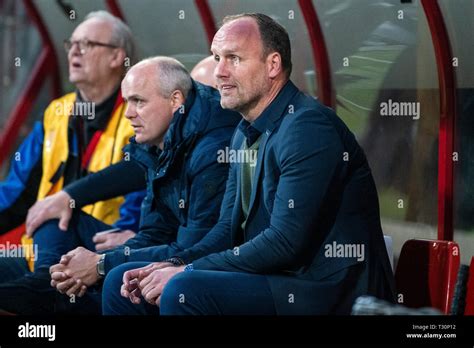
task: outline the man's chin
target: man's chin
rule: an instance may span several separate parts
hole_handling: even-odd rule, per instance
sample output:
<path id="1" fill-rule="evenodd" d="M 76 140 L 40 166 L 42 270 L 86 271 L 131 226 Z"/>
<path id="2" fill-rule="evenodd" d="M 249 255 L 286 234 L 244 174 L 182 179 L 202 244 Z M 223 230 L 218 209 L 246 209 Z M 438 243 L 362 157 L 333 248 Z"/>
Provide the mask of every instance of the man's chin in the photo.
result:
<path id="1" fill-rule="evenodd" d="M 85 81 L 84 77 L 79 74 L 74 73 L 70 73 L 69 76 L 69 81 L 73 84 L 77 84 Z"/>
<path id="2" fill-rule="evenodd" d="M 135 137 L 135 141 L 139 144 L 150 144 L 150 140 L 145 137 L 136 134 Z"/>
<path id="3" fill-rule="evenodd" d="M 221 103 L 220 103 L 222 108 L 225 109 L 231 109 L 233 110 L 238 109 L 239 105 L 235 100 L 228 100 L 221 98 Z"/>

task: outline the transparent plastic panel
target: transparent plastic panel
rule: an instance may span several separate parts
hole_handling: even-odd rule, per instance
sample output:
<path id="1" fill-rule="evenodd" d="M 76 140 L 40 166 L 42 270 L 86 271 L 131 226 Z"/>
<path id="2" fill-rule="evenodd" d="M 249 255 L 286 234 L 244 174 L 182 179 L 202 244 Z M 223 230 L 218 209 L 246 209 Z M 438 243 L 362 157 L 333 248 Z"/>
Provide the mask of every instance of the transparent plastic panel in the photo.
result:
<path id="1" fill-rule="evenodd" d="M 399 0 L 313 0 L 318 14 L 329 51 L 333 81 L 337 102 L 336 111 L 355 134 L 367 155 L 378 189 L 384 233 L 393 236 L 395 252 L 399 252 L 404 241 L 410 238 L 436 238 L 437 228 L 437 185 L 439 106 L 438 76 L 435 56 L 429 28 L 420 1 L 402 4 Z"/>

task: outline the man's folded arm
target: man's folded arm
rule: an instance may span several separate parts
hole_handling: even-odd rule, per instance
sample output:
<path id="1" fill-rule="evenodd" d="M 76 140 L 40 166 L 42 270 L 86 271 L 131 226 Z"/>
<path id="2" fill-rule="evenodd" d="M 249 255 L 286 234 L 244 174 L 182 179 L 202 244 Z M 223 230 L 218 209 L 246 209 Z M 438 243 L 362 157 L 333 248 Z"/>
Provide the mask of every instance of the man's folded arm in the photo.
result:
<path id="1" fill-rule="evenodd" d="M 146 189 L 145 171 L 136 161 L 127 161 L 123 160 L 98 172 L 86 176 L 66 186 L 63 190 L 68 193 L 75 202 L 76 209 L 96 202 L 128 194 L 135 191 Z"/>

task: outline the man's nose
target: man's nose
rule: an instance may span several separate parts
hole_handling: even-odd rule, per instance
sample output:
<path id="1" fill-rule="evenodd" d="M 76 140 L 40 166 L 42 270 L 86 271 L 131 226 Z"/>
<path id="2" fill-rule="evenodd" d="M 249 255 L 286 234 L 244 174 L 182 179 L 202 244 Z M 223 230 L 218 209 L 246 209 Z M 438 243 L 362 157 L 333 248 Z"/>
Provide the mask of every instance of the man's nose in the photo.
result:
<path id="1" fill-rule="evenodd" d="M 74 57 L 81 56 L 80 50 L 77 44 L 74 44 L 70 49 L 67 56 L 69 61 Z"/>
<path id="2" fill-rule="evenodd" d="M 228 73 L 227 64 L 224 59 L 221 59 L 217 64 L 214 71 L 214 76 L 217 78 L 228 77 Z"/>
<path id="3" fill-rule="evenodd" d="M 130 119 L 136 117 L 136 111 L 132 104 L 131 103 L 127 103 L 127 105 L 124 116 L 128 119 Z"/>
<path id="4" fill-rule="evenodd" d="M 78 42 L 73 42 L 69 51 L 69 55 L 70 54 L 74 56 L 75 55 L 81 55 L 81 52 L 80 47 Z"/>

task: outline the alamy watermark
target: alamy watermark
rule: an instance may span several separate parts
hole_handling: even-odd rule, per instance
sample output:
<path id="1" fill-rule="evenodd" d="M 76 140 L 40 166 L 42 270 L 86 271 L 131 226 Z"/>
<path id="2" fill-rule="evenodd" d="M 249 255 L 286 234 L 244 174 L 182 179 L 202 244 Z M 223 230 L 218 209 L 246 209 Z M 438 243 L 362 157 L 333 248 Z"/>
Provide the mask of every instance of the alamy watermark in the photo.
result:
<path id="1" fill-rule="evenodd" d="M 32 258 L 33 262 L 37 260 L 38 250 L 38 244 L 20 245 L 12 244 L 8 241 L 4 244 L 0 244 L 0 258 L 6 257 L 11 258 Z"/>
<path id="2" fill-rule="evenodd" d="M 380 102 L 380 116 L 405 116 L 412 117 L 413 120 L 418 120 L 420 117 L 420 102 L 399 102 L 393 101 L 390 99 L 386 102 Z"/>
<path id="3" fill-rule="evenodd" d="M 65 101 L 60 102 L 56 102 L 54 106 L 55 108 L 55 114 L 59 116 L 63 115 L 66 116 L 78 116 L 86 118 L 90 120 L 95 118 L 95 109 L 96 105 L 95 102 L 76 101 L 73 103 L 69 102 Z"/>
<path id="4" fill-rule="evenodd" d="M 55 332 L 56 332 L 55 328 L 56 328 L 54 324 L 48 325 L 43 325 L 31 324 L 27 322 L 23 325 L 18 325 L 18 338 L 46 338 L 50 341 L 55 341 L 55 336 L 56 338 Z"/>
<path id="5" fill-rule="evenodd" d="M 253 149 L 243 149 L 235 150 L 225 146 L 225 149 L 221 149 L 217 151 L 217 163 L 249 163 L 251 167 L 255 166 L 257 162 L 258 151 Z"/>
<path id="6" fill-rule="evenodd" d="M 332 242 L 334 243 L 325 245 L 325 257 L 330 258 L 357 258 L 357 261 L 365 261 L 365 244 L 358 244 L 338 243 L 335 241 Z"/>

